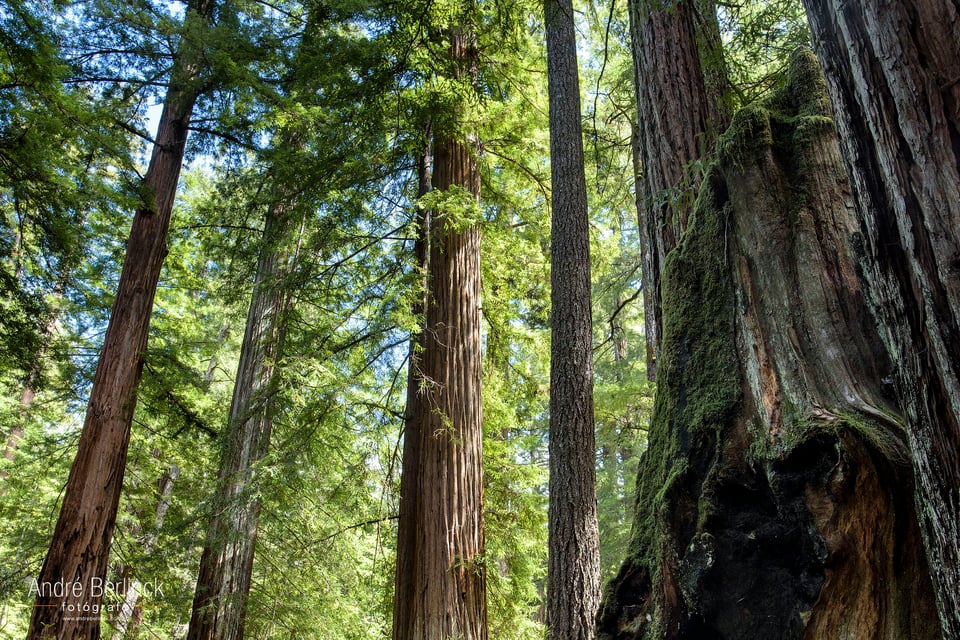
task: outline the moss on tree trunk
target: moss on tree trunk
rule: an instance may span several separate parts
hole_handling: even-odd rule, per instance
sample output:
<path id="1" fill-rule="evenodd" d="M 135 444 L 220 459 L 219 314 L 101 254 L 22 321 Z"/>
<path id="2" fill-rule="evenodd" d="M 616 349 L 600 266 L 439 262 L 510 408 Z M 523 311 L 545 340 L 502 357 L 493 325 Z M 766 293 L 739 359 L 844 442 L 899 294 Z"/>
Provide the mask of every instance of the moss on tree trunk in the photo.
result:
<path id="1" fill-rule="evenodd" d="M 606 591 L 599 622 L 601 638 L 905 638 L 939 638 L 930 581 L 913 508 L 913 483 L 902 423 L 892 407 L 889 366 L 860 291 L 850 240 L 856 221 L 819 68 L 810 51 L 795 55 L 786 87 L 766 101 L 741 111 L 721 141 L 718 158 L 709 171 L 681 244 L 667 256 L 663 274 L 663 338 L 656 406 L 638 479 L 637 514 L 629 557 Z"/>

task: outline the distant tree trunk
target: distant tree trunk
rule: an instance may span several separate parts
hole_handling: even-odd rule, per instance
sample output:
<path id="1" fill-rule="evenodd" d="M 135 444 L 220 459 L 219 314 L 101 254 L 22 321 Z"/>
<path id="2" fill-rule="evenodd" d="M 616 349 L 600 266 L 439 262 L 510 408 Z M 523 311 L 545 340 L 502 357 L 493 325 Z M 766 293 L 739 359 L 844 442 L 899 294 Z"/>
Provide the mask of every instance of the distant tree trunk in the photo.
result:
<path id="1" fill-rule="evenodd" d="M 282 357 L 285 307 L 284 267 L 290 254 L 284 247 L 290 232 L 290 202 L 282 201 L 272 205 L 266 218 L 252 297 L 248 312 L 218 477 L 218 493 L 214 502 L 215 507 L 201 559 L 189 631 L 187 640 L 240 640 L 243 636 L 247 598 L 249 594 L 259 519 L 260 503 L 254 481 L 256 466 L 268 452 L 273 422 L 277 364 Z"/>
<path id="2" fill-rule="evenodd" d="M 661 274 L 665 257 L 676 245 L 686 227 L 703 170 L 695 165 L 726 125 L 728 118 L 720 103 L 724 90 L 721 58 L 718 45 L 719 35 L 713 0 L 630 0 L 629 7 L 638 108 L 639 129 L 635 138 L 635 153 L 639 151 L 642 190 L 637 193 L 642 257 L 648 378 L 655 380 L 662 333 Z"/>
<path id="3" fill-rule="evenodd" d="M 800 52 L 793 58 L 788 86 L 764 103 L 741 110 L 724 136 L 717 161 L 708 172 L 680 246 L 668 257 L 663 274 L 663 354 L 654 413 L 638 479 L 637 514 L 627 560 L 606 591 L 598 630 L 602 639 L 687 638 L 691 640 L 836 638 L 921 639 L 939 637 L 930 576 L 912 500 L 913 480 L 904 427 L 893 406 L 889 364 L 859 287 L 855 252 L 848 239 L 857 227 L 822 78 L 812 53 Z"/>
<path id="4" fill-rule="evenodd" d="M 125 637 L 129 631 L 137 629 L 142 616 L 142 607 L 138 608 L 142 585 L 133 575 L 132 568 L 126 566 L 121 572 L 121 583 L 125 589 L 123 593 L 123 602 L 113 621 L 114 637 L 119 638 Z M 160 532 L 170 505 L 174 482 L 179 478 L 180 470 L 178 466 L 173 463 L 158 481 L 158 496 L 153 527 L 144 538 L 143 547 L 143 553 L 148 556 L 153 554 L 156 550 Z M 154 453 L 159 456 L 159 451 Z"/>
<path id="5" fill-rule="evenodd" d="M 585 177 L 578 66 L 572 0 L 544 0 L 548 72 L 552 190 L 551 351 L 549 484 L 547 620 L 550 640 L 587 640 L 593 638 L 596 612 L 600 596 L 600 566 L 596 487 L 596 455 L 593 406 L 592 320 L 589 223 Z"/>
<path id="6" fill-rule="evenodd" d="M 7 431 L 3 455 L 6 460 L 12 461 L 15 457 L 17 449 L 26 432 L 26 428 L 41 380 L 48 349 L 55 335 L 58 318 L 56 307 L 66 291 L 69 274 L 65 273 L 59 277 L 53 293 L 51 302 L 54 306 L 45 320 L 37 351 L 34 356 L 24 379 L 18 404 L 17 420 Z M 0 470 L 0 480 L 7 479 L 8 473 L 4 470 Z M 0 487 L 0 493 L 5 492 L 6 488 Z"/>
<path id="7" fill-rule="evenodd" d="M 106 332 L 75 461 L 71 469 L 52 542 L 37 581 L 37 595 L 27 638 L 46 638 L 95 640 L 100 637 L 99 616 L 83 612 L 98 610 L 103 598 L 95 584 L 106 577 L 110 542 L 117 513 L 136 398 L 149 331 L 151 312 L 162 263 L 166 253 L 166 240 L 193 107 L 203 88 L 200 75 L 203 58 L 202 46 L 195 33 L 212 19 L 215 4 L 214 0 L 192 0 L 184 19 L 184 35 L 173 67 L 151 160 L 141 187 L 144 204 L 135 214 L 111 317 Z M 77 588 L 77 598 L 72 590 L 64 597 L 58 597 L 57 585 Z"/>
<path id="8" fill-rule="evenodd" d="M 393 640 L 429 640 L 451 638 L 482 640 L 487 639 L 486 570 L 483 563 L 484 543 L 481 401 L 480 230 L 476 224 L 454 219 L 442 206 L 431 213 L 427 299 L 422 352 L 415 382 L 414 406 L 407 410 L 407 432 L 404 445 L 404 462 L 413 464 L 402 472 L 398 566 L 408 567 L 410 572 L 396 594 Z M 480 180 L 473 145 L 448 128 L 437 128 L 434 135 L 432 187 L 456 200 L 455 209 L 479 205 Z M 450 57 L 457 79 L 464 81 L 476 76 L 476 46 L 468 28 L 456 27 L 449 30 Z M 404 477 L 414 472 L 414 480 Z"/>
<path id="9" fill-rule="evenodd" d="M 856 237 L 867 297 L 880 327 L 880 336 L 896 367 L 897 392 L 905 412 L 917 486 L 918 509 L 937 596 L 944 637 L 960 638 L 960 5 L 954 0 L 881 0 L 867 4 L 819 0 L 804 0 L 814 38 L 826 76 L 859 215 Z"/>

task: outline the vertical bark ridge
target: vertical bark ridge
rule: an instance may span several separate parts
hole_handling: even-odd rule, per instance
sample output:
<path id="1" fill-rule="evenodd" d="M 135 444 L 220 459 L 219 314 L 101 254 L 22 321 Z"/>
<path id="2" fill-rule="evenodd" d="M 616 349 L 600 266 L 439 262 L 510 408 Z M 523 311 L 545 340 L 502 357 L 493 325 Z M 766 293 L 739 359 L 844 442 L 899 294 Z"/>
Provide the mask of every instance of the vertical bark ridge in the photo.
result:
<path id="1" fill-rule="evenodd" d="M 720 60 L 704 60 L 718 55 L 719 29 L 715 21 L 713 1 L 704 0 L 631 0 L 629 9 L 639 118 L 639 157 L 642 175 L 642 190 L 638 192 L 639 218 L 644 286 L 645 332 L 648 345 L 648 377 L 655 380 L 662 333 L 661 275 L 666 255 L 676 246 L 686 226 L 702 171 L 695 165 L 729 121 L 721 105 L 722 86 L 716 79 L 717 73 L 705 74 L 705 66 L 718 65 Z"/>
<path id="2" fill-rule="evenodd" d="M 872 310 L 880 326 L 882 340 L 896 366 L 897 394 L 906 413 L 924 538 L 934 577 L 944 635 L 960 638 L 960 357 L 960 194 L 960 21 L 960 8 L 955 1 L 939 0 L 911 3 L 898 0 L 884 0 L 868 7 L 828 0 L 804 0 L 817 50 L 825 71 L 859 215 L 858 244 L 861 271 Z"/>
<path id="3" fill-rule="evenodd" d="M 441 207 L 431 213 L 427 276 L 427 292 L 421 356 L 419 360 L 413 407 L 409 407 L 404 449 L 404 467 L 401 483 L 401 511 L 406 517 L 401 517 L 398 554 L 413 553 L 413 558 L 398 557 L 398 566 L 410 570 L 395 598 L 394 640 L 426 640 L 455 638 L 483 640 L 487 639 L 486 585 L 484 554 L 481 388 L 480 231 L 475 221 L 458 219 L 458 215 Z M 479 205 L 480 179 L 470 135 L 439 128 L 434 131 L 432 189 L 452 198 L 455 209 Z M 468 29 L 450 29 L 450 58 L 456 78 L 476 81 L 476 46 Z M 415 473 L 412 482 L 406 476 Z"/>

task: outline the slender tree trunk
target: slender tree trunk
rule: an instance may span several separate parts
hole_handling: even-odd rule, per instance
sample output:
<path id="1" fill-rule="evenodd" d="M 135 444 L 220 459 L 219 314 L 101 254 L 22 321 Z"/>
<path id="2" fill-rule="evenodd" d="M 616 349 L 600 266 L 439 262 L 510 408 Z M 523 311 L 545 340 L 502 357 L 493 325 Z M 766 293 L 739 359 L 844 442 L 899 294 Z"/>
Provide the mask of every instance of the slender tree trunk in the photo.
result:
<path id="1" fill-rule="evenodd" d="M 665 257 L 677 244 L 687 224 L 703 169 L 695 165 L 729 121 L 720 101 L 723 91 L 721 60 L 718 51 L 719 32 L 712 0 L 630 0 L 629 7 L 638 108 L 639 130 L 637 139 L 642 176 L 642 190 L 638 192 L 639 222 L 644 286 L 645 330 L 648 347 L 647 375 L 655 381 L 662 332 L 661 277 Z"/>
<path id="2" fill-rule="evenodd" d="M 125 566 L 122 572 L 121 584 L 125 586 L 126 590 L 123 594 L 123 603 L 113 621 L 114 637 L 119 638 L 125 637 L 131 629 L 135 630 L 142 618 L 142 611 L 138 607 L 142 584 L 136 579 L 132 577 L 132 569 Z M 150 555 L 155 552 L 162 527 L 170 504 L 174 482 L 179 478 L 180 470 L 178 466 L 173 463 L 158 481 L 158 495 L 153 528 L 145 537 L 143 545 L 143 551 L 145 555 Z M 154 453 L 159 456 L 159 451 Z"/>
<path id="3" fill-rule="evenodd" d="M 719 159 L 708 172 L 683 239 L 664 265 L 663 352 L 654 413 L 638 479 L 637 512 L 629 558 L 607 590 L 600 620 L 600 638 L 778 639 L 871 638 L 890 640 L 940 638 L 930 577 L 912 499 L 913 481 L 904 427 L 893 406 L 889 364 L 859 287 L 855 250 L 848 239 L 857 226 L 821 75 L 812 54 L 800 51 L 793 59 L 788 86 L 763 104 L 741 110 L 724 139 Z"/>
<path id="4" fill-rule="evenodd" d="M 52 310 L 44 323 L 43 329 L 37 350 L 23 383 L 18 404 L 17 421 L 11 426 L 6 435 L 3 456 L 6 460 L 12 461 L 15 457 L 17 449 L 26 432 L 26 428 L 40 383 L 47 352 L 56 331 L 58 316 L 57 310 Z M 58 281 L 51 301 L 55 306 L 61 300 L 66 290 L 67 278 L 64 274 Z M 6 479 L 8 475 L 5 470 L 0 470 L 0 480 Z M 4 492 L 6 488 L 0 488 L 0 492 Z"/>
<path id="5" fill-rule="evenodd" d="M 881 328 L 880 336 L 896 367 L 898 395 L 906 414 L 917 489 L 918 509 L 937 596 L 944 637 L 960 638 L 960 5 L 954 0 L 881 0 L 867 4 L 819 0 L 804 0 L 814 39 L 825 72 L 859 215 L 856 238 L 861 255 L 862 275 L 872 310 Z"/>
<path id="6" fill-rule="evenodd" d="M 74 260 L 62 259 L 61 270 L 48 303 L 52 305 L 43 327 L 37 349 L 25 378 L 18 403 L 17 421 L 9 429 L 6 434 L 3 455 L 4 459 L 11 461 L 15 458 L 16 452 L 25 434 L 47 359 L 48 351 L 56 333 L 59 316 L 59 307 L 66 292 L 71 275 Z M 0 470 L 0 480 L 7 479 L 8 473 L 4 470 Z M 22 270 L 18 269 L 16 276 L 18 282 L 22 277 Z M 18 236 L 16 250 L 19 251 L 20 240 Z M 0 486 L 0 493 L 6 492 L 6 488 Z M 82 220 L 74 220 L 78 224 L 82 224 Z"/>
<path id="7" fill-rule="evenodd" d="M 191 24 L 204 25 L 213 17 L 214 0 L 195 0 L 190 3 L 185 18 L 184 36 L 171 76 L 151 160 L 141 188 L 145 204 L 135 213 L 113 309 L 99 360 L 77 454 L 68 479 L 63 502 L 50 547 L 38 579 L 36 601 L 27 638 L 44 638 L 96 640 L 100 635 L 99 612 L 103 594 L 96 588 L 106 577 L 110 543 L 118 507 L 137 392 L 149 330 L 151 311 L 162 264 L 166 251 L 166 237 L 172 210 L 193 106 L 200 93 L 201 44 L 193 39 Z"/>
<path id="8" fill-rule="evenodd" d="M 399 516 L 394 601 L 404 606 L 395 606 L 393 614 L 393 629 L 408 629 L 414 624 L 410 616 L 412 609 L 405 604 L 415 600 L 418 581 L 416 580 L 417 532 L 421 509 L 417 490 L 419 474 L 419 449 L 421 436 L 418 410 L 421 378 L 422 374 L 421 359 L 424 346 L 423 330 L 411 334 L 408 367 L 406 409 L 403 439 L 400 512 Z M 431 214 L 429 208 L 420 206 L 417 213 L 418 226 L 414 249 L 417 270 L 420 276 L 418 296 L 412 310 L 417 318 L 423 318 L 428 304 L 429 245 Z M 425 129 L 423 154 L 418 159 L 418 200 L 428 193 L 430 189 L 432 158 L 430 150 L 430 129 L 428 125 Z"/>
<path id="9" fill-rule="evenodd" d="M 594 637 L 594 620 L 600 597 L 600 566 L 596 487 L 596 455 L 593 408 L 592 313 L 589 224 L 584 166 L 579 80 L 572 0 L 544 0 L 548 72 L 552 190 L 551 351 L 549 482 L 547 623 L 551 640 L 587 640 Z"/>
<path id="10" fill-rule="evenodd" d="M 463 224 L 442 209 L 433 211 L 429 246 L 427 302 L 422 351 L 415 382 L 414 406 L 409 408 L 403 460 L 413 465 L 402 472 L 398 566 L 410 569 L 395 599 L 394 640 L 428 640 L 452 638 L 483 640 L 487 639 L 486 570 L 483 562 L 484 544 L 481 401 L 480 231 L 476 223 Z M 435 131 L 432 187 L 457 199 L 460 194 L 470 200 L 457 203 L 468 208 L 479 204 L 480 178 L 476 163 L 474 145 L 463 141 L 453 130 Z M 469 29 L 450 29 L 450 58 L 459 79 L 475 78 L 476 50 Z"/>
<path id="11" fill-rule="evenodd" d="M 288 240 L 290 225 L 288 201 L 272 205 L 266 218 L 253 293 L 248 313 L 221 460 L 215 510 L 201 558 L 188 640 L 238 640 L 243 637 L 246 603 L 250 588 L 260 509 L 260 503 L 254 483 L 257 465 L 268 452 L 273 422 L 277 362 L 282 358 L 284 325 L 284 268 L 288 255 L 283 243 Z"/>

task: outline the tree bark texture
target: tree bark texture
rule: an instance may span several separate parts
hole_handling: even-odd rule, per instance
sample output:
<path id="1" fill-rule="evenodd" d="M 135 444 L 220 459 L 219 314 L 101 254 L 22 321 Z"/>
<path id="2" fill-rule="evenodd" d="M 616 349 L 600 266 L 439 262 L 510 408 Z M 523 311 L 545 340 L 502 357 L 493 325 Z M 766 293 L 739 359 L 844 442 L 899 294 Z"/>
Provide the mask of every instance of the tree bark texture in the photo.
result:
<path id="1" fill-rule="evenodd" d="M 484 548 L 481 394 L 480 232 L 476 224 L 455 220 L 450 211 L 433 210 L 429 236 L 426 310 L 420 358 L 411 363 L 419 367 L 415 377 L 415 394 L 408 395 L 407 428 L 404 443 L 404 465 L 401 487 L 398 558 L 398 587 L 395 598 L 393 640 L 487 639 L 486 586 Z M 480 179 L 473 146 L 444 127 L 434 134 L 432 187 L 434 191 L 466 195 L 474 205 L 479 203 Z M 475 45 L 468 29 L 455 28 L 450 31 L 450 59 L 460 79 L 475 73 Z"/>
<path id="2" fill-rule="evenodd" d="M 716 48 L 711 44 L 720 38 L 712 0 L 630 0 L 629 7 L 638 108 L 640 161 L 642 176 L 642 190 L 638 193 L 639 223 L 642 258 L 648 378 L 655 380 L 662 333 L 661 274 L 665 257 L 680 239 L 692 208 L 701 173 L 695 164 L 729 121 L 720 104 L 722 90 L 713 73 L 705 72 L 707 54 Z"/>
<path id="3" fill-rule="evenodd" d="M 291 254 L 283 247 L 290 234 L 290 202 L 282 201 L 272 204 L 266 217 L 254 288 L 248 312 L 218 477 L 218 493 L 200 564 L 188 636 L 188 640 L 240 640 L 243 636 L 246 606 L 250 588 L 260 509 L 260 502 L 255 481 L 257 465 L 268 452 L 273 423 L 277 363 L 282 358 L 285 308 L 284 267 Z"/>
<path id="4" fill-rule="evenodd" d="M 867 4 L 819 0 L 804 0 L 815 42 L 825 72 L 859 215 L 857 242 L 866 294 L 881 329 L 880 336 L 896 367 L 897 390 L 906 417 L 917 485 L 918 510 L 936 590 L 944 636 L 960 639 L 960 5 L 954 0 L 883 0 Z"/>
<path id="5" fill-rule="evenodd" d="M 100 637 L 100 616 L 90 611 L 98 611 L 103 599 L 94 585 L 106 578 L 110 542 L 116 518 L 136 400 L 154 298 L 166 249 L 166 240 L 193 107 L 201 91 L 202 44 L 189 35 L 198 33 L 191 25 L 205 26 L 214 16 L 214 0 L 194 0 L 185 15 L 184 35 L 171 75 L 151 159 L 141 186 L 143 206 L 135 212 L 119 283 L 100 356 L 76 456 L 70 472 L 52 542 L 37 581 L 38 592 L 27 638 L 46 638 L 95 640 Z M 66 597 L 55 597 L 56 585 L 71 587 Z"/>
<path id="6" fill-rule="evenodd" d="M 640 463 L 635 524 L 629 557 L 607 590 L 600 620 L 600 638 L 782 639 L 788 638 L 940 638 L 930 577 L 912 499 L 913 481 L 904 425 L 896 413 L 888 363 L 858 281 L 856 253 L 849 240 L 857 225 L 822 78 L 812 52 L 797 52 L 787 87 L 764 103 L 741 110 L 722 139 L 717 162 L 709 170 L 681 244 L 668 257 L 665 267 L 663 357 L 648 448 Z"/>
<path id="7" fill-rule="evenodd" d="M 421 370 L 421 354 L 424 348 L 423 329 L 411 334 L 407 378 L 406 402 L 403 438 L 401 492 L 396 561 L 393 624 L 395 630 L 409 628 L 411 608 L 407 605 L 417 597 L 416 588 L 417 529 L 420 512 L 418 491 L 420 431 L 420 419 L 418 409 Z M 417 295 L 412 310 L 417 317 L 424 317 L 429 302 L 428 295 L 429 245 L 431 214 L 430 208 L 419 206 L 417 213 L 417 237 L 414 244 L 414 254 L 419 278 Z M 424 150 L 417 161 L 418 179 L 417 200 L 429 193 L 432 168 L 430 131 L 429 124 L 425 129 Z"/>
<path id="8" fill-rule="evenodd" d="M 595 616 L 600 597 L 600 565 L 596 491 L 596 455 L 593 406 L 592 322 L 589 221 L 585 177 L 578 66 L 572 0 L 544 0 L 549 94 L 552 232 L 551 237 L 551 381 L 550 386 L 548 558 L 547 619 L 550 640 L 588 640 L 594 637 Z"/>

